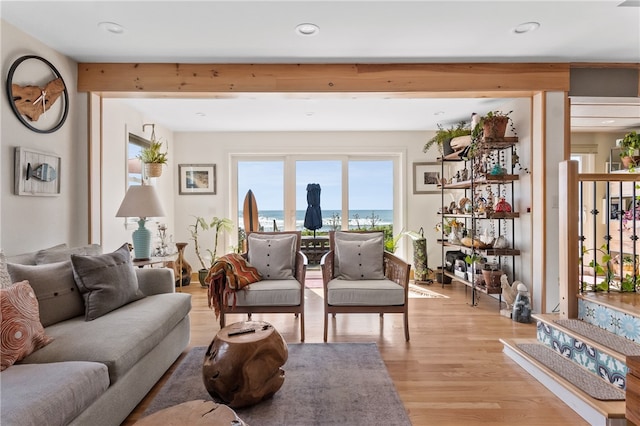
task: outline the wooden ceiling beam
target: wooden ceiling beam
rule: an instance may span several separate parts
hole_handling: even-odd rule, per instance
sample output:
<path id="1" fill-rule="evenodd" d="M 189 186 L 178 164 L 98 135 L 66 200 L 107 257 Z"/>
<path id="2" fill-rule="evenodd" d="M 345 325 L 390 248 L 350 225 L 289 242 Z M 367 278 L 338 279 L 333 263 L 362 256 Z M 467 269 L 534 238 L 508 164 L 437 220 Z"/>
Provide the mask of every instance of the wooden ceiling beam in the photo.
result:
<path id="1" fill-rule="evenodd" d="M 202 93 L 245 93 L 344 92 L 362 93 L 369 92 L 456 92 L 569 91 L 570 65 L 563 63 L 523 63 L 501 64 L 487 63 L 453 64 L 177 64 L 155 63 L 79 63 L 78 68 L 78 91 L 107 93 L 113 92 Z"/>

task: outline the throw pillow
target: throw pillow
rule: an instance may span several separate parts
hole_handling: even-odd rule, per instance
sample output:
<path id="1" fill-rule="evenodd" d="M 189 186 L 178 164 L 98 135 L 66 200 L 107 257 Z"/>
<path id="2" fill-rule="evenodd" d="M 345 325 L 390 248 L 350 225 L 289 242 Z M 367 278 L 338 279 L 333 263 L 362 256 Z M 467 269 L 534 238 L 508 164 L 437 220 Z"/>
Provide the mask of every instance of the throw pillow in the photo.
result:
<path id="1" fill-rule="evenodd" d="M 259 272 L 265 280 L 269 280 L 290 279 L 294 278 L 294 272 L 297 237 L 295 234 L 260 234 L 252 233 L 247 237 L 248 245 L 248 260 Z"/>
<path id="2" fill-rule="evenodd" d="M 379 238 L 382 240 L 383 248 L 384 250 L 384 236 L 383 232 L 358 232 L 336 231 L 334 235 L 334 247 L 336 247 L 339 241 L 364 241 L 368 240 L 372 238 Z M 334 255 L 334 276 L 336 277 L 340 276 L 340 259 L 336 252 Z"/>
<path id="3" fill-rule="evenodd" d="M 7 267 L 6 258 L 3 251 L 0 251 L 0 288 L 8 288 L 12 283 Z"/>
<path id="4" fill-rule="evenodd" d="M 79 247 L 69 248 L 65 246 L 61 247 L 54 247 L 47 249 L 40 250 L 35 254 L 36 264 L 46 264 L 70 260 L 71 254 L 86 255 L 97 255 L 102 254 L 102 247 L 98 244 L 91 244 Z"/>
<path id="5" fill-rule="evenodd" d="M 67 261 L 41 265 L 34 265 L 8 264 L 8 270 L 13 282 L 27 280 L 33 289 L 39 304 L 40 320 L 44 327 L 85 314 L 85 308 L 82 296 L 74 280 L 71 262 Z"/>
<path id="6" fill-rule="evenodd" d="M 336 240 L 335 245 L 336 249 L 335 258 L 339 259 L 340 267 L 338 278 L 348 280 L 358 280 L 381 279 L 385 279 L 383 268 L 383 257 L 384 249 L 382 233 L 361 234 L 368 235 L 368 239 L 358 240 Z"/>
<path id="7" fill-rule="evenodd" d="M 85 301 L 85 320 L 91 321 L 126 304 L 140 299 L 144 297 L 143 293 L 139 290 L 136 274 L 132 263 L 128 245 L 126 243 L 112 253 L 93 256 L 87 255 L 71 255 L 71 260 L 75 280 Z"/>
<path id="8" fill-rule="evenodd" d="M 53 339 L 46 335 L 39 318 L 38 303 L 33 290 L 27 281 L 21 281 L 7 288 L 0 289 L 0 311 L 1 315 L 0 334 L 1 345 L 0 350 L 0 371 L 5 369 L 51 342 Z"/>

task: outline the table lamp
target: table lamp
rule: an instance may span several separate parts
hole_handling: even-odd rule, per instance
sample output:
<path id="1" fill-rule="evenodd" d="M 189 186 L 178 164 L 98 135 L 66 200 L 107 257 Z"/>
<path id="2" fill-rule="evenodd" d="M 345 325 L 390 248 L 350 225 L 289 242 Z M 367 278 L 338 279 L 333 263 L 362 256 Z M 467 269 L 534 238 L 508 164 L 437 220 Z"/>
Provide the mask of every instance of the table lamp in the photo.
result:
<path id="1" fill-rule="evenodd" d="M 132 241 L 134 248 L 134 260 L 146 260 L 150 259 L 151 251 L 151 232 L 145 228 L 145 224 L 148 217 L 157 217 L 166 216 L 154 186 L 148 185 L 138 185 L 136 186 L 130 186 L 115 217 L 139 217 L 138 224 L 139 227 L 133 232 Z"/>

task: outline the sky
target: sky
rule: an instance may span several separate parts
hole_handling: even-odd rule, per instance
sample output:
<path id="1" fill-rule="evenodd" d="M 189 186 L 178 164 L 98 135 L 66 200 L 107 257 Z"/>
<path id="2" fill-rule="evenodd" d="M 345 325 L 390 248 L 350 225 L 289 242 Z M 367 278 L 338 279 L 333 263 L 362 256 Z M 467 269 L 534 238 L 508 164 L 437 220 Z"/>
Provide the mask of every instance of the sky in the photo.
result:
<path id="1" fill-rule="evenodd" d="M 393 162 L 389 160 L 349 161 L 349 210 L 393 210 Z M 283 180 L 285 164 L 281 161 L 243 162 L 238 163 L 238 185 L 239 203 L 243 202 L 246 193 L 250 188 L 255 195 L 259 210 L 282 210 L 284 203 Z M 296 161 L 296 210 L 303 210 L 307 208 L 306 188 L 309 183 L 319 183 L 321 188 L 321 209 L 326 210 L 341 210 L 342 165 L 340 160 L 330 161 Z"/>

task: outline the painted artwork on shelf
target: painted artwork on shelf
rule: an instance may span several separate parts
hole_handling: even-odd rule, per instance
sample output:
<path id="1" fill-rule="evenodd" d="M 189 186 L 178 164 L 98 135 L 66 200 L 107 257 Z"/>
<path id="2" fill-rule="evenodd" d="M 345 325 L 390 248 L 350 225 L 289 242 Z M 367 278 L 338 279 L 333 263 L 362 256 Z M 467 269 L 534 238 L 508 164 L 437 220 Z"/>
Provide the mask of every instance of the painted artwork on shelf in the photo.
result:
<path id="1" fill-rule="evenodd" d="M 60 194 L 60 188 L 61 158 L 53 153 L 38 151 L 21 147 L 15 147 L 15 168 L 14 191 L 16 195 L 39 196 L 54 196 Z"/>

